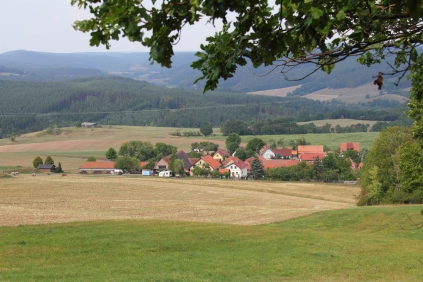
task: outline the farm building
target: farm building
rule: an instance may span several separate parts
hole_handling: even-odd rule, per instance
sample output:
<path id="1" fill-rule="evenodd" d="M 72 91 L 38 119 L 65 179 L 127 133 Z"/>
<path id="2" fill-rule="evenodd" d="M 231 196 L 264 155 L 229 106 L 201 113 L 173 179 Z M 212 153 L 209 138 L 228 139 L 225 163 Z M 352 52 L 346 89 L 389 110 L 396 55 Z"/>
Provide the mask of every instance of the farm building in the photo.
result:
<path id="1" fill-rule="evenodd" d="M 110 161 L 104 162 L 99 162 L 95 161 L 97 162 L 87 162 L 82 165 L 79 168 L 79 173 L 85 173 L 89 172 L 96 173 L 111 173 L 115 171 L 114 164 L 115 163 Z"/>
<path id="2" fill-rule="evenodd" d="M 98 127 L 97 126 L 97 123 L 87 122 L 82 122 L 81 125 L 81 127 L 94 128 Z"/>
<path id="3" fill-rule="evenodd" d="M 55 165 L 53 164 L 41 164 L 36 168 L 41 172 L 54 172 L 55 168 Z"/>

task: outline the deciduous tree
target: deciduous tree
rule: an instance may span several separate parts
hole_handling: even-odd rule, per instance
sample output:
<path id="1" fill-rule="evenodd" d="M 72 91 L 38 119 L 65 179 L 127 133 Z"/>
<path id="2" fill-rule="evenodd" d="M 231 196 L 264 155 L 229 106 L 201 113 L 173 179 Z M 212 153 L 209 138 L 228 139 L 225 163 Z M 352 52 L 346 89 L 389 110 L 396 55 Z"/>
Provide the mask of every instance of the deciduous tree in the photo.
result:
<path id="1" fill-rule="evenodd" d="M 34 168 L 38 168 L 39 165 L 44 163 L 43 162 L 43 161 L 40 156 L 37 156 L 33 161 L 33 166 Z"/>
<path id="2" fill-rule="evenodd" d="M 204 135 L 205 136 L 207 136 L 213 134 L 213 128 L 211 123 L 210 122 L 206 122 L 202 124 L 200 128 L 200 133 Z"/>
<path id="3" fill-rule="evenodd" d="M 140 168 L 140 162 L 136 157 L 130 156 L 119 156 L 115 161 L 114 166 L 115 168 L 120 169 L 127 171 L 132 171 L 139 170 Z"/>
<path id="4" fill-rule="evenodd" d="M 118 155 L 115 149 L 111 147 L 111 149 L 110 147 L 106 153 L 106 158 L 110 160 L 115 160 L 118 156 Z"/>
<path id="5" fill-rule="evenodd" d="M 241 140 L 240 136 L 236 133 L 232 133 L 226 138 L 225 145 L 226 143 L 226 147 L 230 154 L 231 154 L 236 151 L 239 147 L 241 142 Z"/>
<path id="6" fill-rule="evenodd" d="M 54 160 L 52 159 L 50 155 L 48 155 L 45 160 L 44 163 L 45 164 L 54 164 Z"/>

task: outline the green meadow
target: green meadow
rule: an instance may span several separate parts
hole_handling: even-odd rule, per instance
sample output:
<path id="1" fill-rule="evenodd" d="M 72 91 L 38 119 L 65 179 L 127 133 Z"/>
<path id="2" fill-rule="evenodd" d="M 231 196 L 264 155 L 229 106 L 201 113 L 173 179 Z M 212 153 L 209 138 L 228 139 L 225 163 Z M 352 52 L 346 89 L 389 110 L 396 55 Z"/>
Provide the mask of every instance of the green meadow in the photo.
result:
<path id="1" fill-rule="evenodd" d="M 423 230 L 414 227 L 408 216 L 415 220 L 421 220 L 420 211 L 422 206 L 386 206 L 322 212 L 300 218 L 266 225 L 246 226 L 166 221 L 136 220 L 108 221 L 8 227 L 0 227 L 0 281 L 6 281 L 421 281 L 423 273 L 423 235 Z"/>

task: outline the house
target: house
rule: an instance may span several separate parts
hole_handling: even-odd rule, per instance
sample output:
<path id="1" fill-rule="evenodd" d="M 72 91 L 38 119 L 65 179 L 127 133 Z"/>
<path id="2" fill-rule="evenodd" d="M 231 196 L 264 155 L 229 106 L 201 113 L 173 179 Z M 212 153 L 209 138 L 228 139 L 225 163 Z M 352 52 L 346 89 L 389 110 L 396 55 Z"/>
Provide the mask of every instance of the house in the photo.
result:
<path id="1" fill-rule="evenodd" d="M 222 167 L 224 167 L 232 163 L 236 160 L 238 160 L 238 158 L 234 156 L 231 156 L 227 158 L 221 163 L 222 165 Z"/>
<path id="2" fill-rule="evenodd" d="M 227 164 L 227 165 L 223 167 L 230 170 L 230 176 L 234 178 L 243 179 L 244 179 L 247 177 L 248 173 L 248 166 L 246 163 L 239 159 L 235 157 L 233 157 L 232 161 Z"/>
<path id="3" fill-rule="evenodd" d="M 38 164 L 37 170 L 39 170 L 41 172 L 54 172 L 55 170 L 55 165 L 53 164 L 40 164 L 39 166 Z"/>
<path id="4" fill-rule="evenodd" d="M 97 126 L 97 123 L 87 122 L 82 122 L 81 125 L 81 127 L 94 128 L 98 127 Z"/>
<path id="5" fill-rule="evenodd" d="M 114 162 L 110 161 L 97 161 L 95 162 L 87 162 L 80 166 L 79 169 L 79 173 L 86 173 L 90 172 L 95 173 L 105 173 L 109 174 L 114 173 L 115 169 L 114 166 Z"/>
<path id="6" fill-rule="evenodd" d="M 200 167 L 204 169 L 209 169 L 207 170 L 213 171 L 217 170 L 221 167 L 221 163 L 213 158 L 212 156 L 208 155 L 204 156 L 202 156 L 198 161 L 194 163 L 192 167 L 190 169 L 190 174 L 193 175 L 193 171 L 195 168 L 196 167 Z"/>
<path id="7" fill-rule="evenodd" d="M 166 156 L 159 160 L 154 167 L 154 170 L 164 170 L 168 169 L 168 165 L 170 160 L 170 156 L 172 155 L 167 155 L 169 156 Z"/>
<path id="8" fill-rule="evenodd" d="M 274 149 L 273 152 L 275 154 L 275 158 L 278 154 L 282 159 L 291 159 L 293 156 L 292 149 L 282 148 L 284 149 Z"/>
<path id="9" fill-rule="evenodd" d="M 213 158 L 221 162 L 225 159 L 229 157 L 230 157 L 230 156 L 229 152 L 223 149 L 218 149 L 216 153 L 213 156 Z"/>
<path id="10" fill-rule="evenodd" d="M 285 148 L 281 149 L 272 149 L 270 145 L 265 145 L 259 152 L 260 155 L 265 159 L 272 159 L 278 156 L 276 155 L 278 155 L 282 158 L 289 159 L 293 157 L 293 151 L 294 150 Z"/>
<path id="11" fill-rule="evenodd" d="M 189 157 L 183 150 L 179 150 L 176 154 L 176 158 L 183 161 L 183 166 L 185 173 L 189 174 L 192 164 Z"/>
<path id="12" fill-rule="evenodd" d="M 275 157 L 277 155 L 273 152 L 275 151 L 273 150 L 269 147 L 271 146 L 267 147 L 262 150 L 260 150 L 260 155 L 265 159 L 271 159 Z"/>
<path id="13" fill-rule="evenodd" d="M 358 152 L 360 152 L 360 149 L 359 142 L 341 142 L 340 145 L 340 152 L 346 151 L 349 150 L 354 150 Z"/>
<path id="14" fill-rule="evenodd" d="M 176 159 L 182 160 L 183 164 L 184 171 L 189 174 L 192 163 L 189 157 L 183 150 L 178 150 L 180 151 L 176 152 Z M 158 161 L 154 167 L 155 170 L 165 170 L 169 169 L 169 164 L 171 155 L 169 155 L 165 157 Z"/>
<path id="15" fill-rule="evenodd" d="M 273 149 L 272 149 L 270 144 L 266 144 L 268 145 L 264 145 L 259 151 L 259 155 L 266 159 L 270 159 L 275 157 L 276 155 Z"/>
<path id="16" fill-rule="evenodd" d="M 323 145 L 298 145 L 297 152 L 298 157 L 301 161 L 305 161 L 308 163 L 312 163 L 317 158 L 321 159 L 326 156 L 326 152 L 324 152 Z"/>

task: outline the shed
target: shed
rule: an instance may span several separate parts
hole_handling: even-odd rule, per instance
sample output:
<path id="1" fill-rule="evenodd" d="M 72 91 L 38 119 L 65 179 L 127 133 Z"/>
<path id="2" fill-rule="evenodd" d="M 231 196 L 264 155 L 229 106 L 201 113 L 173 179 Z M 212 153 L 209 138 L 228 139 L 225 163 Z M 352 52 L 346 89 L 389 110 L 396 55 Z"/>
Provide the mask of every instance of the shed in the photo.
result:
<path id="1" fill-rule="evenodd" d="M 97 123 L 89 122 L 82 122 L 81 125 L 81 127 L 94 128 L 96 128 L 97 127 Z"/>
<path id="2" fill-rule="evenodd" d="M 38 170 L 42 172 L 54 172 L 55 170 L 55 165 L 53 164 L 41 164 L 37 167 L 37 171 Z"/>

